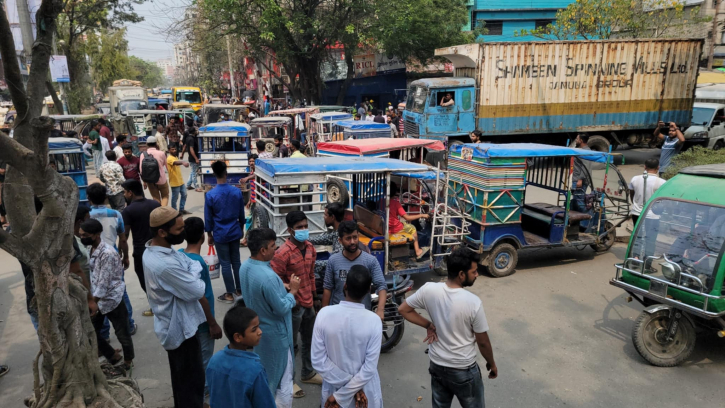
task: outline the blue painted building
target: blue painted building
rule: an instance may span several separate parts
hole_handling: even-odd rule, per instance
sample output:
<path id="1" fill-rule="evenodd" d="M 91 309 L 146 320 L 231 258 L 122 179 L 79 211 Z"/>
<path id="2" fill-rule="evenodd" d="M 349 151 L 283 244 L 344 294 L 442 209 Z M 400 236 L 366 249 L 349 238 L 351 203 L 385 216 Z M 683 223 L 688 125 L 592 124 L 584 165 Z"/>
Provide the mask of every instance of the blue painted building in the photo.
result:
<path id="1" fill-rule="evenodd" d="M 540 26 L 545 26 L 555 20 L 556 11 L 565 8 L 576 0 L 492 0 L 468 0 L 468 7 L 471 13 L 471 24 L 463 27 L 464 31 L 472 29 L 479 20 L 484 20 L 489 31 L 484 37 L 485 42 L 504 41 L 531 41 L 539 39 L 531 36 L 516 36 L 515 33 L 523 29 L 532 30 Z"/>

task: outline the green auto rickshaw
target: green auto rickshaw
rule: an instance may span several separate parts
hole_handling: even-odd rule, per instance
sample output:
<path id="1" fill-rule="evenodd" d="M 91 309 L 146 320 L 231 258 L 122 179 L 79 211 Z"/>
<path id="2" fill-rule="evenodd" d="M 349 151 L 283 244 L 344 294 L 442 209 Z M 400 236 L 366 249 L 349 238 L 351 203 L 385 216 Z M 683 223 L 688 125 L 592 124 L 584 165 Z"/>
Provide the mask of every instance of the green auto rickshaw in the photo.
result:
<path id="1" fill-rule="evenodd" d="M 638 300 L 645 308 L 635 323 L 632 335 L 634 345 L 639 354 L 652 365 L 666 367 L 676 366 L 685 361 L 694 349 L 697 332 L 709 332 L 725 338 L 725 294 L 723 286 L 725 275 L 725 263 L 723 259 L 725 235 L 725 170 L 725 164 L 687 167 L 653 193 L 641 215 L 632 234 L 624 262 L 616 265 L 616 276 L 609 283 L 623 289 L 631 296 L 627 300 Z"/>

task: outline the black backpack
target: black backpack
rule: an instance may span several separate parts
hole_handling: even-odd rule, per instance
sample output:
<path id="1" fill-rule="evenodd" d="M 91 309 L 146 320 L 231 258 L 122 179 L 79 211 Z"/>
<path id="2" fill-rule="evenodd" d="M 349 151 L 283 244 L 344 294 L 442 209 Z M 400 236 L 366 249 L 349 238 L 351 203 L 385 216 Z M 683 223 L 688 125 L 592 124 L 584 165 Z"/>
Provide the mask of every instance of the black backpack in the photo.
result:
<path id="1" fill-rule="evenodd" d="M 144 182 L 149 183 L 157 183 L 160 178 L 160 172 L 158 163 L 154 156 L 149 154 L 145 152 L 141 163 L 141 178 Z"/>

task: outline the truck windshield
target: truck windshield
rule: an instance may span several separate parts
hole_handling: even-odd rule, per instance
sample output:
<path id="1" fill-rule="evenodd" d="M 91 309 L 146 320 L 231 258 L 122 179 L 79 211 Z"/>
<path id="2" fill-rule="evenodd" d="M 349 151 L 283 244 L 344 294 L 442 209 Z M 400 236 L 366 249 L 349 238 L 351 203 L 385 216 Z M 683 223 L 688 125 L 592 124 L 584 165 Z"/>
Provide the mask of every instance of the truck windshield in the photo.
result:
<path id="1" fill-rule="evenodd" d="M 185 101 L 191 103 L 201 103 L 201 94 L 197 91 L 190 90 L 188 91 L 176 91 L 176 101 Z"/>
<path id="2" fill-rule="evenodd" d="M 701 125 L 708 126 L 715 112 L 715 109 L 694 107 L 692 111 L 692 119 L 691 123 L 694 125 Z"/>
<path id="3" fill-rule="evenodd" d="M 426 98 L 427 94 L 426 89 L 422 87 L 412 87 L 408 92 L 408 98 L 406 102 L 406 110 L 414 112 L 421 113 L 424 111 Z"/>
<path id="4" fill-rule="evenodd" d="M 146 102 L 141 100 L 129 100 L 125 101 L 119 101 L 119 112 L 125 112 L 131 110 L 142 110 L 147 108 Z"/>

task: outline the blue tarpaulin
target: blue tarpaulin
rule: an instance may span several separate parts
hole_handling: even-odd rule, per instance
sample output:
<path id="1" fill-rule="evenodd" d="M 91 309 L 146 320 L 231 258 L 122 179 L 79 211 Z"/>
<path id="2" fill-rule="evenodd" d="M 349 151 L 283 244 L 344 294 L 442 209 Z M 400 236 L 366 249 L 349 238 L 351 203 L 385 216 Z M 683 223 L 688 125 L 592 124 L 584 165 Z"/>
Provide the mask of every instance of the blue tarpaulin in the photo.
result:
<path id="1" fill-rule="evenodd" d="M 313 158 L 258 159 L 255 163 L 256 169 L 272 176 L 298 174 L 302 173 L 313 174 L 354 173 L 405 172 L 425 172 L 429 170 L 429 166 L 394 159 L 382 158 L 350 157 L 317 157 Z"/>
<path id="2" fill-rule="evenodd" d="M 199 128 L 199 133 L 208 133 L 231 132 L 237 132 L 237 136 L 244 136 L 250 131 L 250 126 L 246 124 L 238 122 L 230 121 L 222 122 L 210 124 L 206 126 Z"/>
<path id="3" fill-rule="evenodd" d="M 352 114 L 345 112 L 326 112 L 322 113 L 311 114 L 311 118 L 320 121 L 330 121 L 341 120 L 352 119 Z"/>
<path id="4" fill-rule="evenodd" d="M 80 140 L 73 138 L 62 138 L 49 138 L 49 142 L 48 142 L 50 153 L 54 150 L 76 150 L 81 151 L 82 146 L 82 142 Z"/>
<path id="5" fill-rule="evenodd" d="M 436 171 L 427 171 L 425 172 L 419 172 L 415 173 L 407 172 L 396 172 L 392 175 L 398 176 L 416 179 L 427 180 L 436 180 Z M 444 183 L 446 179 L 444 172 L 440 172 L 440 178 Z"/>
<path id="6" fill-rule="evenodd" d="M 346 130 L 384 130 L 391 131 L 390 125 L 386 124 L 379 123 L 367 121 L 344 120 L 336 122 L 335 124 L 342 127 Z"/>
<path id="7" fill-rule="evenodd" d="M 494 144 L 486 143 L 457 144 L 450 147 L 450 153 L 460 153 L 463 148 L 472 150 L 473 157 L 488 159 L 486 158 L 550 157 L 575 156 L 585 160 L 606 163 L 609 153 L 574 148 L 530 143 Z"/>

